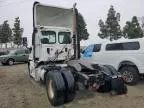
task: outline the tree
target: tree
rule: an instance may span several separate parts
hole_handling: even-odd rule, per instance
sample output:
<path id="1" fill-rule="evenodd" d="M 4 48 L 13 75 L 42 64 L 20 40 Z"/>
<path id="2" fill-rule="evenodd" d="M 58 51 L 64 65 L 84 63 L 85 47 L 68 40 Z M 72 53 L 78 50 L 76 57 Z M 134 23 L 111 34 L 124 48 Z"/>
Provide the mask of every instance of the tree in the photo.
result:
<path id="1" fill-rule="evenodd" d="M 87 25 L 85 22 L 84 18 L 83 18 L 82 14 L 78 13 L 78 20 L 77 18 L 78 22 L 78 33 L 80 34 L 78 34 L 80 38 L 79 37 L 80 42 L 82 40 L 87 40 L 89 36 L 89 34 L 86 27 Z"/>
<path id="2" fill-rule="evenodd" d="M 15 44 L 19 46 L 22 44 L 22 38 L 23 28 L 20 27 L 20 21 L 19 17 L 16 17 L 15 20 L 14 24 L 14 28 L 12 29 L 13 31 L 14 41 L 13 39 L 14 43 Z"/>
<path id="3" fill-rule="evenodd" d="M 144 36 L 142 29 L 139 24 L 136 16 L 133 16 L 132 19 L 132 21 L 127 21 L 126 24 L 123 29 L 123 33 L 124 37 L 129 39 L 140 38 Z"/>
<path id="4" fill-rule="evenodd" d="M 108 12 L 106 22 L 105 23 L 101 20 L 99 20 L 100 32 L 98 34 L 99 37 L 103 39 L 106 38 L 112 40 L 110 41 L 115 40 L 116 40 L 120 38 L 121 38 L 122 34 L 119 23 L 120 19 L 120 13 L 116 13 L 116 11 L 115 11 L 113 6 L 111 6 Z"/>
<path id="5" fill-rule="evenodd" d="M 1 34 L 2 30 L 2 25 L 0 25 L 0 44 L 2 49 L 2 34 L 1 36 L 2 32 Z"/>
<path id="6" fill-rule="evenodd" d="M 1 28 L 0 34 L 1 42 L 1 43 L 5 43 L 5 47 L 7 48 L 7 42 L 10 42 L 10 40 L 12 36 L 12 32 L 11 28 L 10 28 L 7 20 L 5 21 L 4 22 L 0 28 Z"/>

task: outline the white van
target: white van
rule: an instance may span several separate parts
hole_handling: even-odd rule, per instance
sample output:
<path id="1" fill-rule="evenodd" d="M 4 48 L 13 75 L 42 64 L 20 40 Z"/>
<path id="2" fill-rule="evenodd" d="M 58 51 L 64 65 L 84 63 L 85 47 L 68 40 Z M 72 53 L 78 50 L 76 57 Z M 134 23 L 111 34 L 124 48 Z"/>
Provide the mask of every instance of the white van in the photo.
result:
<path id="1" fill-rule="evenodd" d="M 124 79 L 127 84 L 134 85 L 138 83 L 140 74 L 143 74 L 144 72 L 144 38 L 139 38 L 137 39 L 126 39 L 109 42 L 108 42 L 97 44 L 90 45 L 81 52 L 85 55 L 88 55 L 87 58 L 92 60 L 96 63 L 101 64 L 108 64 L 114 66 L 118 71 L 122 73 Z M 90 47 L 91 49 L 91 47 L 93 48 L 92 53 L 88 52 L 90 54 L 84 54 L 87 51 L 84 51 Z"/>

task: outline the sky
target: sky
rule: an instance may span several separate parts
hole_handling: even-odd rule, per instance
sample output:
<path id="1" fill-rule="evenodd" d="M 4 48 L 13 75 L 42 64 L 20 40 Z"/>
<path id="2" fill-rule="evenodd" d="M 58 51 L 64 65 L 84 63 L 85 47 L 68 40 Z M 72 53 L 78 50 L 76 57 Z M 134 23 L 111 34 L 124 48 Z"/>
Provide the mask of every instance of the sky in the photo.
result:
<path id="1" fill-rule="evenodd" d="M 117 13 L 118 11 L 121 15 L 121 19 L 120 24 L 122 28 L 124 26 L 126 21 L 131 20 L 132 16 L 136 16 L 140 17 L 144 16 L 144 0 L 36 0 L 38 1 L 42 3 L 66 7 L 71 8 L 76 1 L 78 10 L 83 16 L 87 24 L 87 28 L 90 35 L 88 41 L 83 41 L 80 43 L 85 44 L 91 44 L 89 43 L 100 41 L 100 40 L 97 35 L 99 31 L 98 21 L 101 19 L 105 20 L 107 16 L 108 9 L 110 8 L 110 5 L 113 5 Z M 28 37 L 29 41 L 29 43 L 31 43 L 32 25 L 32 9 L 33 3 L 35 0 L 0 0 L 0 24 L 2 24 L 4 20 L 8 20 L 11 27 L 13 27 L 14 19 L 14 18 L 19 16 L 21 21 L 21 27 L 24 28 L 24 32 L 23 35 L 24 37 Z"/>

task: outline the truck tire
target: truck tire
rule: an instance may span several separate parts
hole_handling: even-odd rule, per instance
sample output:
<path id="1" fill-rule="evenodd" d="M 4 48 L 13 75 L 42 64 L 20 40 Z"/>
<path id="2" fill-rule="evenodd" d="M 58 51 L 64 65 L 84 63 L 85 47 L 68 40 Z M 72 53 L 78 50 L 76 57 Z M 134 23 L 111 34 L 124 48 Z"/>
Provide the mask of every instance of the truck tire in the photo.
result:
<path id="1" fill-rule="evenodd" d="M 126 94 L 128 90 L 127 91 L 127 86 L 125 85 L 123 80 L 119 78 L 114 78 L 116 79 L 112 79 L 112 90 L 116 92 L 118 95 L 125 94 Z"/>
<path id="2" fill-rule="evenodd" d="M 69 102 L 73 100 L 75 96 L 75 80 L 73 75 L 71 71 L 67 69 L 63 70 L 61 70 L 62 75 L 65 83 L 66 88 L 65 97 L 65 102 Z"/>
<path id="3" fill-rule="evenodd" d="M 12 59 L 8 59 L 7 62 L 8 65 L 10 66 L 14 64 L 14 60 Z"/>
<path id="4" fill-rule="evenodd" d="M 120 71 L 122 75 L 123 79 L 126 84 L 132 85 L 136 85 L 139 81 L 140 77 L 138 71 L 135 67 L 131 66 L 125 66 L 121 68 Z"/>
<path id="5" fill-rule="evenodd" d="M 97 90 L 98 92 L 107 93 L 105 92 L 110 92 L 112 88 L 111 82 L 110 78 L 109 80 L 106 80 L 103 86 L 102 84 Z M 107 67 L 103 65 L 104 66 L 99 67 L 101 68 L 101 70 L 105 71 L 105 72 L 110 74 L 112 72 L 108 69 L 110 68 L 107 68 Z"/>
<path id="6" fill-rule="evenodd" d="M 66 90 L 64 80 L 60 72 L 59 72 L 55 70 L 56 71 L 52 71 L 48 72 L 46 79 L 46 89 L 48 98 L 51 104 L 51 105 L 56 106 L 58 106 L 64 104 L 65 88 Z"/>

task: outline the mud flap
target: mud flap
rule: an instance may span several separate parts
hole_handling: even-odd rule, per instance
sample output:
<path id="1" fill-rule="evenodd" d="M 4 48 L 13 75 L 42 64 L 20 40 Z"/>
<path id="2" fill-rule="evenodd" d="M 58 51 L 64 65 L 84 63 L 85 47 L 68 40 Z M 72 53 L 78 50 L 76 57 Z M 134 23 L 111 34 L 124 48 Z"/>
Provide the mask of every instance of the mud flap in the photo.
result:
<path id="1" fill-rule="evenodd" d="M 126 85 L 125 85 L 123 80 L 120 78 L 112 78 L 111 80 L 112 90 L 116 92 L 118 95 L 125 94 L 127 93 L 127 89 Z"/>
<path id="2" fill-rule="evenodd" d="M 105 84 L 99 87 L 99 89 L 97 89 L 97 92 L 104 93 L 110 92 L 112 89 L 112 85 L 110 79 L 109 81 L 105 81 Z"/>

